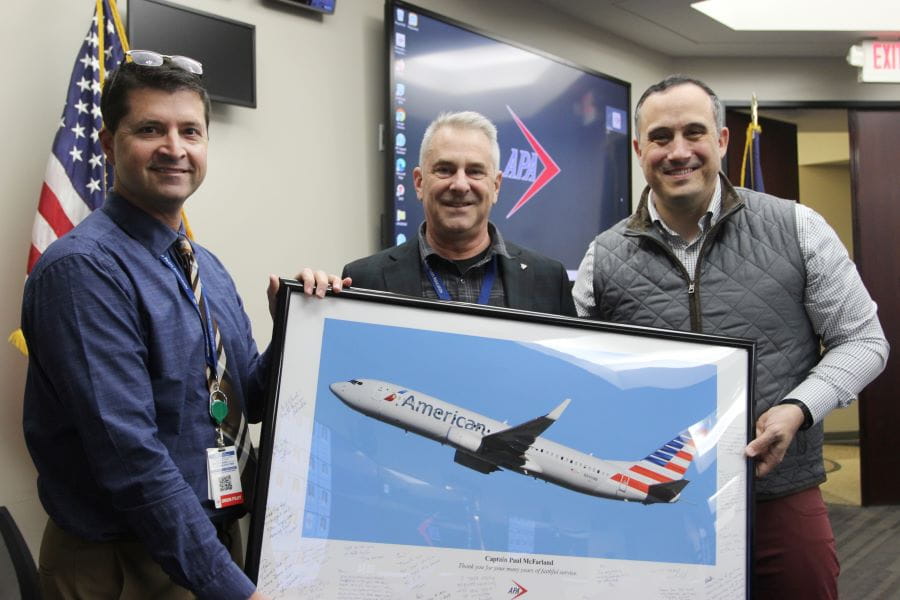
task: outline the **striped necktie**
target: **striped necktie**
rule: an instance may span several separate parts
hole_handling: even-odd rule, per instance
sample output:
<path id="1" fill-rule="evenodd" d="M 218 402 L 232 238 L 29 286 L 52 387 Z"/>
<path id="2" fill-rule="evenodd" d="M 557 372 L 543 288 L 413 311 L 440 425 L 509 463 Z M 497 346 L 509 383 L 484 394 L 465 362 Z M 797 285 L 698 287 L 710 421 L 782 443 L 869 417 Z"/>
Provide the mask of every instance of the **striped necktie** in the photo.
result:
<path id="1" fill-rule="evenodd" d="M 216 367 L 214 372 L 208 360 L 206 370 L 207 382 L 211 396 L 217 388 L 225 395 L 228 408 L 227 414 L 221 425 L 225 445 L 235 445 L 240 471 L 242 488 L 245 500 L 245 506 L 249 509 L 255 482 L 257 456 L 250 437 L 249 428 L 245 417 L 244 404 L 237 387 L 233 386 L 228 372 L 226 352 L 217 324 L 211 313 L 207 308 L 199 275 L 199 267 L 191 245 L 186 237 L 180 236 L 175 246 L 199 309 L 200 317 L 205 336 L 210 329 L 214 337 Z M 207 324 L 207 315 L 210 315 L 211 324 Z"/>

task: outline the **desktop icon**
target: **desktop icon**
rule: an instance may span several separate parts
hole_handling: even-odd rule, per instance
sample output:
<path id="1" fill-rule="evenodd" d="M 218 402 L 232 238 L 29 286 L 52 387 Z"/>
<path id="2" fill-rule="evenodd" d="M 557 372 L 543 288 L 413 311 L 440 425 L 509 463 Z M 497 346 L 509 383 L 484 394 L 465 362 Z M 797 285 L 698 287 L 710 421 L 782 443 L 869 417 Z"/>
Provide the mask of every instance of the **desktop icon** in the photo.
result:
<path id="1" fill-rule="evenodd" d="M 395 44 L 397 48 L 406 48 L 406 38 L 405 34 L 400 32 L 395 32 Z"/>
<path id="2" fill-rule="evenodd" d="M 406 160 L 403 158 L 398 158 L 396 161 L 396 171 L 397 173 L 401 173 L 405 172 L 406 168 Z"/>
<path id="3" fill-rule="evenodd" d="M 397 197 L 402 199 L 405 194 L 405 186 L 401 183 L 396 186 L 396 195 Z"/>
<path id="4" fill-rule="evenodd" d="M 406 143 L 406 138 L 404 134 L 402 133 L 398 133 L 395 140 L 396 146 L 401 147 L 405 147 Z"/>
<path id="5" fill-rule="evenodd" d="M 395 94 L 397 97 L 401 97 L 405 96 L 405 84 L 403 83 L 397 83 L 396 86 L 395 90 Z"/>
<path id="6" fill-rule="evenodd" d="M 623 110 L 607 106 L 606 109 L 606 132 L 614 132 L 623 134 L 627 134 L 627 114 Z"/>
<path id="7" fill-rule="evenodd" d="M 407 239 L 406 235 L 402 233 L 398 233 L 396 236 L 396 244 L 403 244 Z"/>
<path id="8" fill-rule="evenodd" d="M 408 22 L 409 26 L 414 28 L 417 27 L 418 21 L 418 15 L 415 13 L 410 12 L 408 18 Z"/>
<path id="9" fill-rule="evenodd" d="M 396 11 L 396 21 L 401 23 L 404 22 L 405 12 L 405 10 L 401 8 L 397 8 Z"/>
<path id="10" fill-rule="evenodd" d="M 402 209 L 397 209 L 397 221 L 400 222 L 405 222 L 406 220 L 406 211 Z"/>
<path id="11" fill-rule="evenodd" d="M 397 59 L 394 64 L 395 68 L 395 72 L 396 74 L 400 74 L 404 73 L 405 69 L 405 60 L 403 59 Z"/>
<path id="12" fill-rule="evenodd" d="M 404 108 L 401 107 L 396 109 L 396 114 L 395 112 L 397 122 L 400 123 L 404 122 L 406 118 L 406 112 Z"/>

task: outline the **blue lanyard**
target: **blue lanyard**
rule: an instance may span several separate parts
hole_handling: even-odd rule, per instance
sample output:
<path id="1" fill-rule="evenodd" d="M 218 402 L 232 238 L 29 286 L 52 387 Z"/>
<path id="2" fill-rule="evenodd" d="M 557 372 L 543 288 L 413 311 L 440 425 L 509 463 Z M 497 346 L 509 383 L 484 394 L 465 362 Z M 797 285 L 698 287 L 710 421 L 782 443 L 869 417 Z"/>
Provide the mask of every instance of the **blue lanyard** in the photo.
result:
<path id="1" fill-rule="evenodd" d="M 477 303 L 485 305 L 488 304 L 489 299 L 496 273 L 496 255 L 493 255 L 487 267 L 482 283 Z M 440 300 L 448 301 L 452 299 L 441 277 L 435 272 L 431 268 L 426 259 L 424 265 L 425 271 L 430 281 L 435 292 Z"/>
<path id="2" fill-rule="evenodd" d="M 215 337 L 212 326 L 212 319 L 209 311 L 208 302 L 204 302 L 203 313 L 201 309 L 183 271 L 177 266 L 173 262 L 168 254 L 164 254 L 160 256 L 161 261 L 174 273 L 181 289 L 193 304 L 202 323 L 205 336 L 205 347 L 206 361 L 212 374 L 218 379 L 220 375 L 217 371 L 217 366 L 215 342 Z"/>

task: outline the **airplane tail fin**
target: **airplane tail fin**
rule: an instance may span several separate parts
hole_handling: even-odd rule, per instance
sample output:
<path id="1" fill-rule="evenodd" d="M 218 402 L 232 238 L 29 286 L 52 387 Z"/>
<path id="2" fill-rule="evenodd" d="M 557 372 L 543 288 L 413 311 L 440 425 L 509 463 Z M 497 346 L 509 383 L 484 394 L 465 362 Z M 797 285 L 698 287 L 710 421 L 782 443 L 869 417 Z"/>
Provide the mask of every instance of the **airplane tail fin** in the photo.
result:
<path id="1" fill-rule="evenodd" d="M 643 459 L 637 464 L 650 463 L 646 466 L 652 471 L 658 472 L 669 477 L 669 479 L 681 479 L 695 457 L 697 453 L 693 439 L 689 432 L 685 430 L 677 435 L 671 440 Z"/>
<path id="2" fill-rule="evenodd" d="M 688 468 L 697 455 L 694 442 L 689 432 L 685 430 L 653 452 L 639 461 L 632 463 L 620 472 L 612 476 L 613 480 L 636 490 L 644 492 L 647 496 L 644 503 L 671 502 L 676 500 L 689 481 L 683 478 Z"/>

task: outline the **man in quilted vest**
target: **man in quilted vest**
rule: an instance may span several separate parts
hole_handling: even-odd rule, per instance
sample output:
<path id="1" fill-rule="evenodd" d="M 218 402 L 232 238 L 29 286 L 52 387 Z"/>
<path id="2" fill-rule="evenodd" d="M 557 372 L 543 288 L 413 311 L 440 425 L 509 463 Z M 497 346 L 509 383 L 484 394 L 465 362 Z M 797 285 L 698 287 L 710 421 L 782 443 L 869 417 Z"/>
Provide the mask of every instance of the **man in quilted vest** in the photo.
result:
<path id="1" fill-rule="evenodd" d="M 705 83 L 685 76 L 671 76 L 650 87 L 639 100 L 635 114 L 635 150 L 648 184 L 635 213 L 596 238 L 586 251 L 573 292 L 578 315 L 602 320 L 755 339 L 757 343 L 755 403 L 756 437 L 745 450 L 754 461 L 757 475 L 754 549 L 756 598 L 837 598 L 838 563 L 832 531 L 819 486 L 825 479 L 822 457 L 823 419 L 831 410 L 849 405 L 861 390 L 884 369 L 889 350 L 872 301 L 839 238 L 819 214 L 800 204 L 731 185 L 720 171 L 729 136 L 720 100 Z"/>

